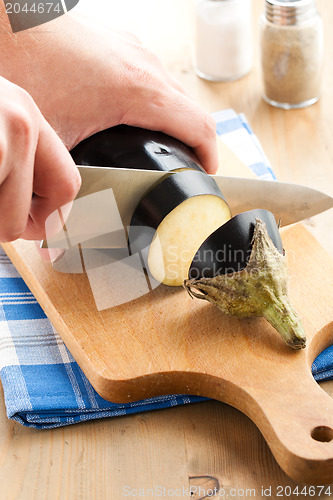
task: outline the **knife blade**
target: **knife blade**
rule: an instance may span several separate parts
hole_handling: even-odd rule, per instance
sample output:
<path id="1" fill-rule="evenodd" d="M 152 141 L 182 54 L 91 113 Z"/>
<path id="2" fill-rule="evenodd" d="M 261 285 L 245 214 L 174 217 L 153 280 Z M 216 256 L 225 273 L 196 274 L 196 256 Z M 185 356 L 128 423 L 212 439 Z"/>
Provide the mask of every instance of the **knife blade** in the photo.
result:
<path id="1" fill-rule="evenodd" d="M 135 169 L 125 169 L 116 167 L 78 166 L 82 179 L 81 188 L 62 229 L 59 233 L 46 238 L 42 243 L 42 248 L 70 248 L 80 243 L 83 248 L 122 248 L 126 246 L 126 229 L 130 224 L 132 215 L 137 205 L 146 192 L 168 175 L 173 175 L 177 172 L 154 171 Z M 281 220 L 281 226 L 285 226 L 308 218 L 333 207 L 333 198 L 327 194 L 306 186 L 290 183 L 213 175 L 214 180 L 225 197 L 231 209 L 232 215 L 256 208 L 263 208 L 272 212 L 276 218 Z"/>

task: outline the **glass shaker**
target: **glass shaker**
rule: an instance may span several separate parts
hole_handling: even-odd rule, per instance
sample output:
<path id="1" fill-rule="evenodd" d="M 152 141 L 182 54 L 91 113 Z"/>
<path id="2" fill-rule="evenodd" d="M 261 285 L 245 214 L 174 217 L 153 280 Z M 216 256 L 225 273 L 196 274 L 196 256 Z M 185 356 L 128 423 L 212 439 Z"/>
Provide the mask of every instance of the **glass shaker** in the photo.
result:
<path id="1" fill-rule="evenodd" d="M 195 4 L 196 12 L 195 59 L 196 73 L 204 79 L 212 81 L 226 81 L 240 78 L 245 75 L 251 70 L 253 55 L 252 24 L 252 10 L 251 0 L 197 0 Z"/>
<path id="2" fill-rule="evenodd" d="M 265 0 L 265 11 L 261 19 L 261 63 L 264 88 L 264 100 L 274 106 L 286 109 L 306 107 L 314 103 L 319 99 L 321 83 L 323 60 L 323 28 L 321 18 L 316 8 L 315 0 Z"/>

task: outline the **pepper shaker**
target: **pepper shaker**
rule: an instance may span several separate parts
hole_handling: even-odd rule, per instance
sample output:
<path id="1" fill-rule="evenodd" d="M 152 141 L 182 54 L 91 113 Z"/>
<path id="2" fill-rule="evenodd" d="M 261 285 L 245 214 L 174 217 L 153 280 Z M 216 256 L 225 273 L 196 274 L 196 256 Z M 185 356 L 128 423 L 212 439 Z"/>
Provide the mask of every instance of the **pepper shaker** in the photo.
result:
<path id="1" fill-rule="evenodd" d="M 263 97 L 265 101 L 274 106 L 286 109 L 306 107 L 319 100 L 323 61 L 323 28 L 321 18 L 316 8 L 315 0 L 265 0 L 265 11 L 261 19 L 261 62 L 264 91 Z"/>
<path id="2" fill-rule="evenodd" d="M 252 25 L 252 5 L 251 0 L 196 0 L 196 34 L 195 45 L 196 73 L 204 79 L 212 81 L 225 81 L 238 79 L 245 75 L 251 70 L 253 54 Z"/>

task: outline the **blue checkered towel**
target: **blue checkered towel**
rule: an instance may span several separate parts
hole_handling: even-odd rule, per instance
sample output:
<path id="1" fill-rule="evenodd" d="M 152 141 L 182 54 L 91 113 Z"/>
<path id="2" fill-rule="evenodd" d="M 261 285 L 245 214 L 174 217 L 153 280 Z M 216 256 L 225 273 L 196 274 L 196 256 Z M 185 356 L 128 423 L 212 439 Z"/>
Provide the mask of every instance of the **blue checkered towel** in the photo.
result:
<path id="1" fill-rule="evenodd" d="M 247 166 L 261 179 L 266 180 L 276 180 L 276 177 L 258 139 L 251 128 L 244 114 L 237 114 L 231 108 L 213 113 L 217 126 L 217 133 L 220 138 L 240 159 Z"/>
<path id="2" fill-rule="evenodd" d="M 18 273 L 2 250 L 0 248 L 0 374 L 3 386 L 7 413 L 8 417 L 28 426 L 40 428 L 50 428 L 98 418 L 124 415 L 137 412 L 174 406 L 204 400 L 205 398 L 195 396 L 177 395 L 156 397 L 137 402 L 124 404 L 115 404 L 104 400 L 95 391 L 79 367 Z"/>
<path id="3" fill-rule="evenodd" d="M 156 397 L 137 402 L 124 404 L 116 404 L 103 400 L 95 391 L 77 364 L 29 290 L 2 250 L 0 248 L 0 375 L 3 385 L 6 408 L 8 417 L 24 425 L 39 428 L 51 428 L 99 418 L 123 415 L 202 401 L 206 399 L 198 396 L 177 395 Z M 262 178 L 275 178 L 267 159 L 243 115 L 237 115 L 231 109 L 216 115 L 218 133 L 234 151 L 249 151 L 244 160 Z M 313 374 L 318 381 L 333 378 L 333 346 L 322 353 L 313 364 Z"/>

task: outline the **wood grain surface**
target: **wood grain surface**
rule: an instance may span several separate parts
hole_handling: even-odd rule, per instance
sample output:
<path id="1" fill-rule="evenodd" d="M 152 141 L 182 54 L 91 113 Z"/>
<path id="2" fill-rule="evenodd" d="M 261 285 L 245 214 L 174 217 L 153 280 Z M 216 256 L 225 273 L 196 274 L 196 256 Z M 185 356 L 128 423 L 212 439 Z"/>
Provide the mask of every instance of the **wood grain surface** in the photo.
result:
<path id="1" fill-rule="evenodd" d="M 246 494 L 236 490 L 254 488 L 257 497 L 263 498 L 261 487 L 272 487 L 271 496 L 277 499 L 277 488 L 290 486 L 295 492 L 284 497 L 299 498 L 294 489 L 303 485 L 288 478 L 277 465 L 260 433 L 248 418 L 234 409 L 222 403 L 212 401 L 185 407 L 79 425 L 53 431 L 38 431 L 27 429 L 7 420 L 2 406 L 0 458 L 1 497 L 11 499 L 49 498 L 120 499 L 124 497 L 124 486 L 147 489 L 162 486 L 169 488 L 219 484 L 233 498 L 243 498 Z M 289 112 L 273 109 L 262 102 L 257 53 L 254 70 L 248 77 L 231 84 L 210 84 L 194 77 L 191 59 L 191 17 L 187 0 L 143 0 L 139 2 L 124 0 L 120 3 L 113 0 L 93 2 L 96 7 L 93 14 L 86 0 L 81 0 L 82 9 L 105 21 L 108 17 L 100 14 L 107 9 L 110 23 L 134 31 L 143 39 L 144 43 L 158 54 L 175 77 L 179 78 L 192 95 L 210 111 L 231 107 L 245 113 L 271 161 L 279 179 L 304 183 L 333 193 L 333 109 L 332 96 L 333 70 L 331 58 L 333 9 L 331 3 L 323 0 L 317 2 L 324 18 L 327 54 L 321 101 L 310 108 Z M 332 212 L 315 217 L 307 224 L 328 250 L 332 252 Z M 254 0 L 254 23 L 256 27 L 263 2 Z M 321 385 L 329 393 L 333 393 L 331 381 Z M 205 498 L 204 494 L 194 496 L 185 491 L 185 498 Z M 313 498 L 329 497 L 323 493 L 319 496 L 318 489 Z"/>
<path id="2" fill-rule="evenodd" d="M 113 402 L 126 403 L 164 394 L 183 393 L 205 396 L 231 404 L 246 413 L 258 426 L 283 470 L 294 479 L 315 484 L 329 483 L 333 473 L 333 402 L 316 384 L 311 374 L 312 362 L 322 349 L 333 343 L 333 260 L 300 224 L 284 230 L 282 234 L 290 271 L 290 297 L 303 322 L 307 336 L 307 350 L 298 353 L 286 345 L 267 321 L 257 318 L 240 320 L 226 316 L 206 302 L 192 300 L 182 288 L 161 286 L 138 298 L 115 307 L 102 310 L 97 309 L 87 274 L 69 274 L 56 272 L 50 264 L 41 261 L 33 242 L 20 241 L 3 245 L 5 250 L 48 316 L 97 392 L 104 398 Z M 111 289 L 111 295 L 122 294 L 119 283 Z M 125 296 L 129 283 L 123 282 Z"/>

